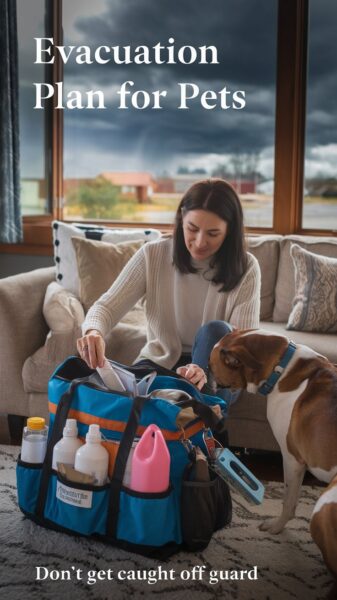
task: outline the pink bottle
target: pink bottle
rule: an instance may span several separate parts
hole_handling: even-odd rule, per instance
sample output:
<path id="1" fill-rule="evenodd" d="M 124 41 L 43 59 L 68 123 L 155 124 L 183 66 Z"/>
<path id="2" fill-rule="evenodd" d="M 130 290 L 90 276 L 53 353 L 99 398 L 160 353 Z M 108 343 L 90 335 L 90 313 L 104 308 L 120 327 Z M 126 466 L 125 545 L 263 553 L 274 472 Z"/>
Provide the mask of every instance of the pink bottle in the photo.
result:
<path id="1" fill-rule="evenodd" d="M 141 492 L 151 493 L 165 492 L 169 486 L 170 458 L 169 451 L 162 433 L 159 427 L 154 424 L 150 424 L 146 429 L 140 439 L 135 448 L 132 459 L 130 489 Z"/>

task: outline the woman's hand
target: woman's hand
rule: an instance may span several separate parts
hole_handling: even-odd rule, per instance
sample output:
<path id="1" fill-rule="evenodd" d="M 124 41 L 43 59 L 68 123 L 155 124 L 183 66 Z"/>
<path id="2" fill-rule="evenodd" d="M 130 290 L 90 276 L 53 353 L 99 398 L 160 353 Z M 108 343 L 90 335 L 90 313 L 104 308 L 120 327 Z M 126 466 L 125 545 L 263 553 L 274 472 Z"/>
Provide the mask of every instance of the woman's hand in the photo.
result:
<path id="1" fill-rule="evenodd" d="M 187 365 L 179 367 L 176 370 L 177 373 L 185 378 L 190 382 L 194 384 L 200 391 L 207 382 L 207 378 L 205 373 L 202 368 L 195 364 L 187 364 Z"/>
<path id="2" fill-rule="evenodd" d="M 98 330 L 93 329 L 87 331 L 85 335 L 77 340 L 77 349 L 82 359 L 87 363 L 90 368 L 95 369 L 98 367 L 103 367 L 105 359 L 105 342 L 101 334 Z"/>

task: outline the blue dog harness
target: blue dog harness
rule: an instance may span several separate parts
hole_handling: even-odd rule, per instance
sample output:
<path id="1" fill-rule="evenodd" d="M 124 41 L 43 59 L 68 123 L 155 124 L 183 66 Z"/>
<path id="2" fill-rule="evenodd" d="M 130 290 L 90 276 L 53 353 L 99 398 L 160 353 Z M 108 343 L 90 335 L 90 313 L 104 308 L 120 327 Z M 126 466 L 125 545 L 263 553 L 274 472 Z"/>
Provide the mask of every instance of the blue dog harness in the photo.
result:
<path id="1" fill-rule="evenodd" d="M 296 345 L 291 341 L 290 341 L 286 350 L 281 359 L 279 363 L 274 369 L 265 382 L 259 387 L 258 392 L 265 396 L 269 394 L 273 389 L 277 382 L 281 376 L 284 370 L 290 361 L 296 349 Z"/>

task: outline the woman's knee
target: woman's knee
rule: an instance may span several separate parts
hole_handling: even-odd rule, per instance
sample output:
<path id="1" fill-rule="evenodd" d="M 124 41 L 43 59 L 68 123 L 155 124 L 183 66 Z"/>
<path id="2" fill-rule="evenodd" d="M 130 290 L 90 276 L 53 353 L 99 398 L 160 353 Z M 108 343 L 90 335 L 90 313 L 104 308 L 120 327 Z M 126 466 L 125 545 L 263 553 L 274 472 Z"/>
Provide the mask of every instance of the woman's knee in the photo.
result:
<path id="1" fill-rule="evenodd" d="M 217 338 L 219 339 L 225 335 L 226 335 L 232 331 L 232 327 L 229 323 L 219 320 L 212 320 L 202 325 L 197 332 L 196 337 L 199 337 L 207 335 L 213 338 Z"/>
<path id="2" fill-rule="evenodd" d="M 215 344 L 224 336 L 232 330 L 231 326 L 226 322 L 218 320 L 213 320 L 201 326 L 197 332 L 192 349 L 192 362 L 194 362 L 200 366 L 205 370 L 208 364 L 210 354 Z"/>

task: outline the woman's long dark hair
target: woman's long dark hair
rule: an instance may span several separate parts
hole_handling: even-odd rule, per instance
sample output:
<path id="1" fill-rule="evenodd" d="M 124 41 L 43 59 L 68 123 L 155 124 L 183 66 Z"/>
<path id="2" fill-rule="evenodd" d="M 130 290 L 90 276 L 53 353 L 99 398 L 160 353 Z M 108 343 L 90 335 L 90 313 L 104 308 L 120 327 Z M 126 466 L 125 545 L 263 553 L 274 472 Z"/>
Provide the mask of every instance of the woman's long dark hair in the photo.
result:
<path id="1" fill-rule="evenodd" d="M 212 212 L 225 221 L 228 225 L 227 235 L 222 245 L 212 259 L 210 265 L 215 271 L 212 282 L 216 284 L 223 284 L 220 291 L 230 291 L 235 287 L 247 269 L 247 255 L 244 234 L 242 207 L 238 195 L 230 184 L 221 179 L 209 179 L 198 182 L 190 187 L 184 195 L 177 209 L 173 239 L 173 263 L 181 273 L 196 273 L 198 269 L 192 266 L 191 257 L 184 240 L 183 225 L 183 217 L 191 210 L 204 210 Z"/>

